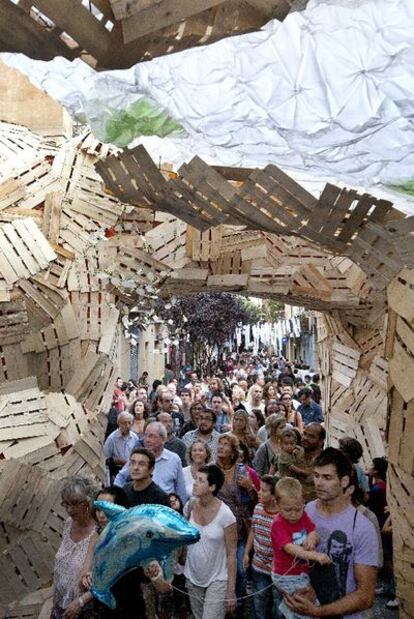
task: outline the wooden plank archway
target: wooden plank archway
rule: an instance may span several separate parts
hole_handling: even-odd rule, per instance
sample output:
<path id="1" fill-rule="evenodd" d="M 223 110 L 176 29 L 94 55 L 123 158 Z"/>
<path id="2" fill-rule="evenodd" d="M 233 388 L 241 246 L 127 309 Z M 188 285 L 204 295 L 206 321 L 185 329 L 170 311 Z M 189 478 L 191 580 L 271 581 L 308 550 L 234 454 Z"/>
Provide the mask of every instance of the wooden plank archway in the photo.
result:
<path id="1" fill-rule="evenodd" d="M 414 532 L 412 522 L 414 487 L 413 467 L 414 453 L 410 441 L 413 407 L 414 343 L 414 257 L 412 247 L 414 218 L 406 217 L 389 202 L 328 184 L 317 199 L 274 166 L 246 171 L 210 167 L 197 157 L 175 173 L 159 171 L 142 148 L 116 155 L 89 135 L 78 136 L 55 149 L 25 129 L 3 123 L 0 127 L 0 519 L 2 523 L 0 568 L 5 576 L 0 582 L 0 597 L 6 613 L 21 612 L 25 597 L 48 584 L 64 518 L 59 497 L 59 482 L 67 473 L 102 475 L 101 440 L 116 370 L 121 306 L 136 302 L 135 287 L 125 290 L 122 279 L 139 283 L 155 275 L 162 283 L 162 294 L 210 290 L 234 290 L 310 307 L 320 312 L 318 338 L 329 439 L 333 445 L 344 432 L 358 437 L 370 458 L 390 450 L 390 502 L 395 524 L 396 569 L 403 616 L 414 616 L 413 572 Z M 11 166 L 9 162 L 18 142 L 27 154 Z M 33 604 L 33 613 L 24 616 L 37 617 L 39 605 Z"/>

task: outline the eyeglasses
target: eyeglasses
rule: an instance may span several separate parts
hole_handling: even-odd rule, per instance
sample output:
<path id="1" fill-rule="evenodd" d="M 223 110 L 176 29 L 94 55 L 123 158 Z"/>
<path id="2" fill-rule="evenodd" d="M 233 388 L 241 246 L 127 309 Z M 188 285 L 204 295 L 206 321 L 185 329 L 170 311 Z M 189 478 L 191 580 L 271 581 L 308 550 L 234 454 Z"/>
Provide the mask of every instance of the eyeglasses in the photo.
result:
<path id="1" fill-rule="evenodd" d="M 62 501 L 61 504 L 61 506 L 65 508 L 72 507 L 77 507 L 86 503 L 86 501 L 76 501 L 70 502 L 66 501 Z"/>

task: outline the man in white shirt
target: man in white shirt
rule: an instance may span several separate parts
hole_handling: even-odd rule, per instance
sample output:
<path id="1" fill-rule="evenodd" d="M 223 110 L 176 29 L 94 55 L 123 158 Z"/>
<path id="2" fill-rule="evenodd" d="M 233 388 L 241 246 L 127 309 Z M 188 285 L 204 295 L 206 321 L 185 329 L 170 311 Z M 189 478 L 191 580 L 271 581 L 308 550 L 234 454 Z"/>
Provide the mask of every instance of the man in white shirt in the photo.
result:
<path id="1" fill-rule="evenodd" d="M 117 419 L 118 429 L 111 433 L 107 438 L 103 447 L 103 451 L 109 470 L 110 477 L 115 475 L 129 459 L 130 453 L 137 443 L 138 437 L 136 433 L 131 430 L 133 420 L 133 416 L 129 413 L 125 411 L 119 414 Z"/>

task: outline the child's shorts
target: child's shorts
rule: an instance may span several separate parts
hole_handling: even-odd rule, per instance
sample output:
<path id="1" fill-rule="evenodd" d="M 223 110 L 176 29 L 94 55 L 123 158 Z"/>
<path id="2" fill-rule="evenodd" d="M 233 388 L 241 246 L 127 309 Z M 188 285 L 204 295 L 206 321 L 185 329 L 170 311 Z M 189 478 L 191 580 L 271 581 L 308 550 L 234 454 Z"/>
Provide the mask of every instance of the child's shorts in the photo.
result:
<path id="1" fill-rule="evenodd" d="M 299 590 L 308 588 L 311 586 L 309 576 L 306 572 L 298 575 L 280 575 L 272 572 L 272 580 L 279 593 L 284 594 L 282 593 L 292 594 Z M 296 613 L 288 607 L 284 599 L 283 598 L 279 608 L 280 611 L 286 619 L 310 619 L 309 616 Z"/>

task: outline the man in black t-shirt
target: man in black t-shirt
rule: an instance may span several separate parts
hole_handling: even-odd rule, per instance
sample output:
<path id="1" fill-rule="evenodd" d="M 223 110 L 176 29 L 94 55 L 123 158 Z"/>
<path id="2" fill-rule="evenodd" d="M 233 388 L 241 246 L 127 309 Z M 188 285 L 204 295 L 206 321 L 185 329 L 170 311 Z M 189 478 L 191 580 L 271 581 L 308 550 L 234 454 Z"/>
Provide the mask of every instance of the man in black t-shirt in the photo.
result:
<path id="1" fill-rule="evenodd" d="M 143 504 L 157 504 L 169 506 L 168 495 L 156 484 L 151 480 L 155 464 L 155 455 L 150 451 L 142 447 L 137 447 L 130 452 L 129 463 L 130 474 L 132 481 L 126 484 L 123 489 L 127 498 L 127 507 L 129 508 Z M 113 615 L 117 619 L 132 619 L 146 616 L 144 599 L 140 585 L 151 583 L 145 576 L 142 568 L 136 568 L 124 575 L 114 586 L 112 590 L 117 600 L 117 611 L 109 611 L 102 607 L 102 619 L 112 619 Z"/>
<path id="2" fill-rule="evenodd" d="M 129 460 L 129 464 L 130 474 L 132 481 L 126 484 L 123 489 L 127 497 L 128 508 L 143 504 L 157 504 L 169 506 L 168 495 L 156 484 L 152 480 L 152 476 L 155 464 L 155 455 L 149 450 L 143 447 L 139 447 L 132 450 Z"/>

